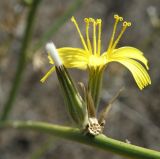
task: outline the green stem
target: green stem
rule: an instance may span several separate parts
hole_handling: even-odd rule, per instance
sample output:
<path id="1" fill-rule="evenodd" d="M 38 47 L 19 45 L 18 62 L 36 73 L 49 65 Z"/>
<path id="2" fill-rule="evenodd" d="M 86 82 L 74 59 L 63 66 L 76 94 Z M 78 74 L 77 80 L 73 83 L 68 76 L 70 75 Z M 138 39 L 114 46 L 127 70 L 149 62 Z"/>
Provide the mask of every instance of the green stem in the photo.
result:
<path id="1" fill-rule="evenodd" d="M 56 136 L 59 137 L 77 142 L 92 146 L 106 151 L 110 151 L 116 154 L 135 159 L 160 159 L 160 152 L 144 148 L 126 143 L 116 140 L 110 138 L 105 136 L 106 135 L 99 135 L 95 137 L 83 135 L 79 129 L 75 128 L 68 127 L 50 124 L 48 123 L 32 121 L 7 121 L 5 122 L 0 122 L 0 128 L 13 128 L 25 130 L 32 130 L 45 133 L 51 134 Z"/>
<path id="2" fill-rule="evenodd" d="M 102 68 L 96 67 L 98 68 L 92 68 L 94 69 L 90 68 L 89 71 L 89 75 L 88 88 L 91 93 L 91 95 L 93 99 L 94 105 L 97 110 L 99 102 L 100 95 L 100 91 L 102 86 L 102 82 L 103 74 L 104 69 Z"/>
<path id="3" fill-rule="evenodd" d="M 9 95 L 2 111 L 1 120 L 6 120 L 8 117 L 11 110 L 17 94 L 22 79 L 22 75 L 25 68 L 26 62 L 26 55 L 28 46 L 31 38 L 33 26 L 33 24 L 38 5 L 39 4 L 41 0 L 34 0 L 27 18 L 27 23 L 24 36 L 22 43 L 21 49 L 20 50 L 18 63 L 15 75 L 13 81 L 11 89 L 9 93 Z"/>

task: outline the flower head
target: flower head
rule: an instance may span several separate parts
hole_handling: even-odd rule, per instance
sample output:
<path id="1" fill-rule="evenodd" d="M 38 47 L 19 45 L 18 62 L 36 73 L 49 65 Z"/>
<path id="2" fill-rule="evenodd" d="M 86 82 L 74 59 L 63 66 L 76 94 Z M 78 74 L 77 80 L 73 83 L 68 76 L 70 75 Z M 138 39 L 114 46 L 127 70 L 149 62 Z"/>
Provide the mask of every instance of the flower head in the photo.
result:
<path id="1" fill-rule="evenodd" d="M 114 15 L 115 22 L 114 25 L 113 30 L 108 47 L 105 52 L 104 51 L 101 55 L 101 35 L 102 21 L 101 19 L 85 18 L 84 21 L 86 24 L 86 39 L 84 38 L 74 17 L 71 18 L 71 20 L 74 24 L 80 37 L 83 47 L 83 49 L 79 48 L 66 47 L 60 48 L 58 50 L 59 55 L 65 67 L 70 68 L 88 69 L 90 70 L 97 69 L 97 67 L 100 71 L 103 67 L 104 69 L 108 63 L 113 62 L 118 62 L 128 68 L 128 69 L 132 74 L 139 88 L 142 89 L 146 86 L 152 83 L 149 75 L 146 70 L 148 70 L 148 62 L 141 51 L 133 47 L 128 46 L 117 48 L 117 45 L 123 34 L 127 28 L 131 26 L 131 23 L 129 22 L 124 21 L 122 24 L 122 28 L 118 36 L 116 38 L 115 36 L 117 28 L 118 23 L 122 22 L 123 18 L 117 15 Z M 41 80 L 43 83 L 54 70 L 54 65 L 49 71 Z M 89 29 L 92 27 L 93 37 L 91 41 Z M 54 64 L 54 63 L 51 56 L 48 56 L 50 64 Z"/>

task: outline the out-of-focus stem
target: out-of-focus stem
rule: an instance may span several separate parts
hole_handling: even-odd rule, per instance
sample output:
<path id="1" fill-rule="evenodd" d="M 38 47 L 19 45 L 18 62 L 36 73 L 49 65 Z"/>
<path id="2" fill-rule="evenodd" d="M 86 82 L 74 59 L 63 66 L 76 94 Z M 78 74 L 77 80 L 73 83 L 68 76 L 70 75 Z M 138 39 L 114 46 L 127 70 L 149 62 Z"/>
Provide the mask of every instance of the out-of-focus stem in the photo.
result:
<path id="1" fill-rule="evenodd" d="M 23 73 L 25 68 L 27 56 L 27 50 L 32 34 L 33 25 L 35 17 L 35 16 L 37 9 L 38 6 L 41 1 L 42 0 L 34 0 L 32 5 L 31 6 L 30 10 L 28 14 L 27 21 L 27 23 L 24 35 L 22 42 L 22 44 L 19 55 L 19 58 L 15 75 L 14 76 L 13 83 L 12 81 L 12 86 L 5 104 L 4 105 L 0 119 L 2 120 L 6 120 L 8 118 L 9 114 L 10 113 L 17 95 L 17 93 L 19 89 L 22 78 Z"/>
<path id="2" fill-rule="evenodd" d="M 33 23 L 35 16 L 34 16 L 36 12 L 38 5 L 39 4 L 41 0 L 34 0 L 31 5 L 31 7 L 30 11 L 28 15 L 27 24 L 23 41 L 22 42 L 22 46 L 20 51 L 20 55 L 16 71 L 12 86 L 5 104 L 0 117 L 0 120 L 5 120 L 7 119 L 10 112 L 18 91 L 20 85 L 23 72 L 26 64 L 27 58 L 29 58 L 29 60 L 32 56 L 32 54 L 28 55 L 30 54 L 27 55 L 27 50 L 30 38 L 31 38 L 32 33 L 32 29 Z M 44 34 L 40 40 L 35 46 L 32 52 L 34 52 L 40 48 L 53 34 L 57 32 L 60 27 L 71 17 L 73 13 L 77 11 L 77 9 L 81 6 L 83 1 L 81 0 L 76 0 L 74 4 L 49 28 Z"/>
<path id="3" fill-rule="evenodd" d="M 70 6 L 66 12 L 55 21 L 53 23 L 42 36 L 38 42 L 36 43 L 34 49 L 33 47 L 33 52 L 34 52 L 44 45 L 45 45 L 46 41 L 48 41 L 53 35 L 54 34 L 59 30 L 57 29 L 61 29 L 60 28 L 74 13 L 82 6 L 83 2 L 83 0 L 75 0 L 75 2 Z"/>

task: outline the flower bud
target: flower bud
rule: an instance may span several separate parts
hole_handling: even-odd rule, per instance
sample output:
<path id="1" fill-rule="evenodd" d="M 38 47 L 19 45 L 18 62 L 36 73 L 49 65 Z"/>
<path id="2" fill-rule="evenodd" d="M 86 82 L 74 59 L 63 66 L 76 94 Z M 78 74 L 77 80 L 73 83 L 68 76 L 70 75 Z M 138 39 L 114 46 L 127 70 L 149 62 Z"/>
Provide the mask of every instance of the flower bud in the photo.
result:
<path id="1" fill-rule="evenodd" d="M 63 64 L 59 56 L 56 48 L 54 44 L 53 43 L 49 43 L 46 45 L 46 49 L 47 51 L 53 59 L 54 60 L 57 76 L 60 84 L 64 99 L 65 99 L 65 103 L 68 109 L 69 114 L 74 122 L 80 127 L 84 127 L 87 117 L 87 108 L 85 103 L 81 97 L 72 80 L 67 70 Z"/>

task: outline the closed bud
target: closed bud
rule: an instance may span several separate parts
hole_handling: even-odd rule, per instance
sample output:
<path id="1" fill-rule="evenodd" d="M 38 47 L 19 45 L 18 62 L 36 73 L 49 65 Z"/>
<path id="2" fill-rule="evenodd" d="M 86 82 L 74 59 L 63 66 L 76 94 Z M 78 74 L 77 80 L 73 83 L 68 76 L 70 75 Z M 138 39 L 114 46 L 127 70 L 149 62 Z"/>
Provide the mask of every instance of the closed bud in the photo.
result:
<path id="1" fill-rule="evenodd" d="M 81 97 L 72 80 L 67 70 L 63 64 L 63 63 L 61 60 L 57 50 L 53 42 L 46 44 L 46 49 L 50 56 L 53 60 L 55 64 L 55 67 L 57 75 L 61 88 L 65 102 L 66 105 L 70 116 L 75 123 L 80 127 L 83 128 L 85 124 L 87 117 L 87 108 L 85 103 Z"/>

